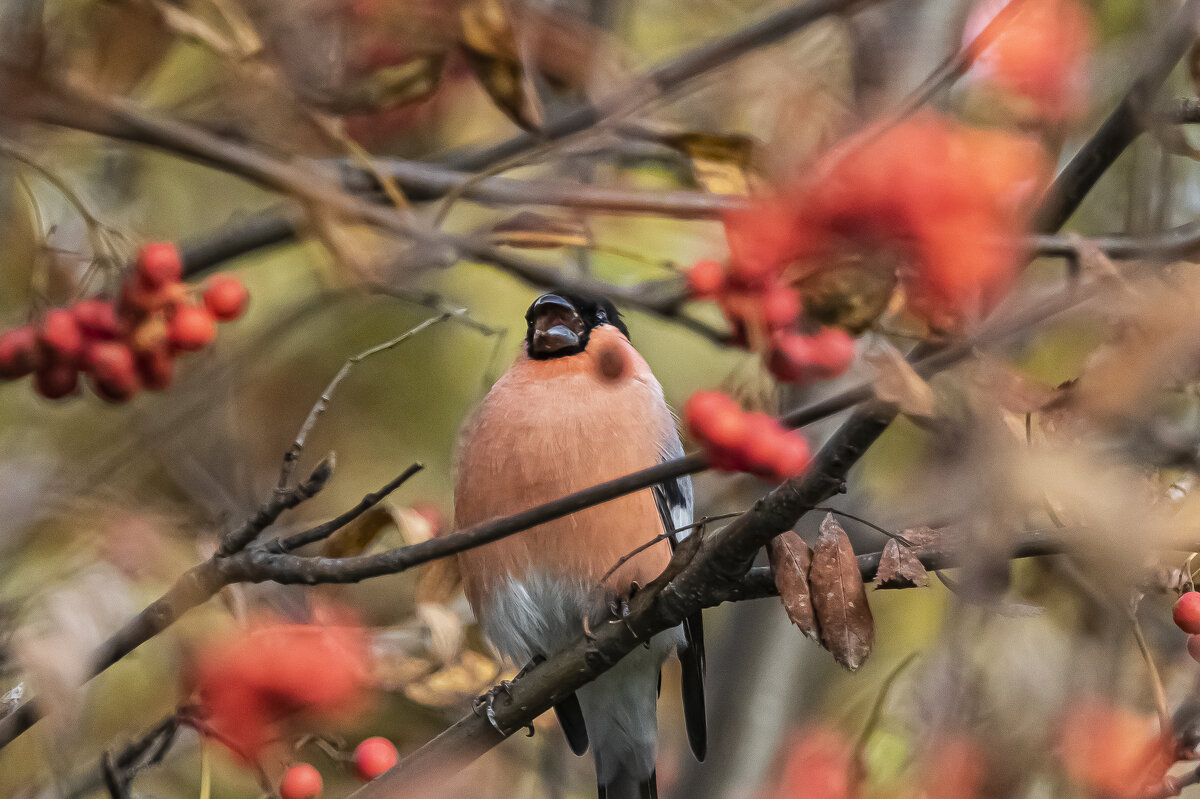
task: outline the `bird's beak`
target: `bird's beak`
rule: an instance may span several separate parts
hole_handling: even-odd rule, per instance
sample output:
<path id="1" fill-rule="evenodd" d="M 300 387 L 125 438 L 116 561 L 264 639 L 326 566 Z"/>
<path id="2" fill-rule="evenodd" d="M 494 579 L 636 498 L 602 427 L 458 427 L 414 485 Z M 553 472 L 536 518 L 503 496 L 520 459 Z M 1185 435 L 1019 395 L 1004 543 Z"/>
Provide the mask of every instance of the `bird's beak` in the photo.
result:
<path id="1" fill-rule="evenodd" d="M 531 310 L 534 320 L 534 330 L 531 346 L 537 354 L 548 355 L 580 345 L 580 340 L 585 328 L 583 321 L 572 305 L 557 295 L 547 294 L 537 300 Z"/>

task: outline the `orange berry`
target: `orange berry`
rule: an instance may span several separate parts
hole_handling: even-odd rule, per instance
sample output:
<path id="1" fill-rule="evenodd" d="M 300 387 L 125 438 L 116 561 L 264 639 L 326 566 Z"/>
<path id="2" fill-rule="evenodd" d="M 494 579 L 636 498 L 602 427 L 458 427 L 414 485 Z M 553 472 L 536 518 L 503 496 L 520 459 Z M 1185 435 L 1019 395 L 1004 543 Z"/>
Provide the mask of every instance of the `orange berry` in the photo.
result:
<path id="1" fill-rule="evenodd" d="M 240 280 L 230 275 L 216 275 L 208 281 L 203 294 L 204 303 L 209 312 L 219 321 L 230 321 L 240 317 L 245 310 L 248 300 L 248 292 Z"/>
<path id="2" fill-rule="evenodd" d="M 4 332 L 0 337 L 0 378 L 11 380 L 26 376 L 34 371 L 38 365 L 37 334 L 32 326 L 23 326 Z"/>
<path id="3" fill-rule="evenodd" d="M 216 330 L 214 317 L 204 308 L 196 306 L 183 306 L 178 308 L 168 323 L 167 330 L 168 340 L 174 349 L 182 351 L 194 351 L 202 349 L 215 339 Z"/>
<path id="4" fill-rule="evenodd" d="M 170 284 L 179 282 L 182 276 L 182 259 L 175 245 L 165 242 L 147 243 L 138 253 L 136 264 L 137 275 L 139 279 L 147 288 L 158 289 Z"/>
<path id="5" fill-rule="evenodd" d="M 773 418 L 763 413 L 754 413 L 746 415 L 746 430 L 741 448 L 742 453 L 747 463 L 757 474 L 772 474 L 779 456 L 784 436 L 783 430 Z"/>
<path id="6" fill-rule="evenodd" d="M 856 349 L 856 340 L 840 328 L 826 327 L 811 337 L 813 360 L 811 365 L 818 379 L 829 379 L 839 376 L 845 372 L 853 361 Z"/>
<path id="7" fill-rule="evenodd" d="M 314 799 L 320 795 L 323 787 L 323 783 L 320 773 L 311 765 L 307 763 L 299 763 L 288 768 L 281 781 L 279 790 L 281 799 Z"/>
<path id="8" fill-rule="evenodd" d="M 364 781 L 369 781 L 379 776 L 394 766 L 398 760 L 398 754 L 394 744 L 382 737 L 373 737 L 365 740 L 356 747 L 354 754 L 354 762 L 357 776 Z"/>

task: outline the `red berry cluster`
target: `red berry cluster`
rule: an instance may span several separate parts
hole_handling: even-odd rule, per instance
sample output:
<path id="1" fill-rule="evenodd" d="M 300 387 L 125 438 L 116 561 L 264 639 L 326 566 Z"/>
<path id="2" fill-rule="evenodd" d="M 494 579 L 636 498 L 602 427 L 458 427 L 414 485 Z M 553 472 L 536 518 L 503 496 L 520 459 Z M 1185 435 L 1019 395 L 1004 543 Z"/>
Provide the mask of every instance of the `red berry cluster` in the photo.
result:
<path id="1" fill-rule="evenodd" d="M 1200 592 L 1193 590 L 1183 593 L 1175 604 L 1173 610 L 1173 619 L 1176 625 L 1188 635 L 1187 648 L 1189 655 L 1200 663 Z"/>
<path id="2" fill-rule="evenodd" d="M 687 279 L 692 295 L 702 299 L 716 299 L 733 328 L 735 339 L 743 345 L 763 349 L 767 367 L 775 377 L 786 382 L 803 383 L 837 377 L 846 371 L 853 359 L 856 341 L 839 328 L 824 328 L 812 336 L 798 333 L 795 329 L 801 314 L 800 298 L 795 288 L 774 276 L 775 268 L 768 262 L 752 259 L 734 260 L 728 267 L 714 260 L 699 260 L 688 272 Z"/>
<path id="3" fill-rule="evenodd" d="M 796 476 L 804 471 L 812 460 L 808 444 L 802 436 L 781 426 L 778 421 L 765 414 L 743 411 L 732 398 L 718 392 L 697 392 L 685 404 L 684 416 L 689 431 L 695 440 L 702 444 L 713 466 L 727 471 L 744 471 L 771 479 L 781 480 Z"/>
<path id="4" fill-rule="evenodd" d="M 0 337 L 0 378 L 14 380 L 33 373 L 35 390 L 45 398 L 58 399 L 77 393 L 80 372 L 88 374 L 93 391 L 108 402 L 128 402 L 140 389 L 165 390 L 173 380 L 174 358 L 180 353 L 201 350 L 215 339 L 216 322 L 237 319 L 244 311 L 249 297 L 238 278 L 221 274 L 209 279 L 202 292 L 202 303 L 194 303 L 181 280 L 182 260 L 174 244 L 154 242 L 143 247 L 115 302 L 97 298 L 85 299 L 68 308 L 55 308 L 46 312 L 38 323 L 6 331 Z"/>
<path id="5" fill-rule="evenodd" d="M 398 762 L 398 753 L 394 745 L 383 737 L 372 737 L 363 741 L 356 747 L 353 757 L 356 775 L 365 782 L 374 779 L 390 769 Z M 280 799 L 315 799 L 320 795 L 323 788 L 323 780 L 316 768 L 307 763 L 296 763 L 285 771 L 279 787 Z"/>

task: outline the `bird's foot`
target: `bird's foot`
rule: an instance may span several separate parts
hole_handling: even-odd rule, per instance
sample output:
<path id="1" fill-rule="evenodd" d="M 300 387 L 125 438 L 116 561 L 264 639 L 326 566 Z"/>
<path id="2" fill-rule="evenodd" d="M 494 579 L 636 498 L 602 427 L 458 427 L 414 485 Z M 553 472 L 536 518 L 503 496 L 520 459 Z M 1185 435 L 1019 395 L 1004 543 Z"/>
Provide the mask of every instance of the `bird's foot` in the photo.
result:
<path id="1" fill-rule="evenodd" d="M 512 693 L 512 682 L 507 680 L 503 680 L 473 701 L 473 712 L 476 716 L 485 718 L 492 727 L 503 736 L 504 732 L 496 720 L 494 704 L 499 694 L 504 693 L 511 697 Z"/>

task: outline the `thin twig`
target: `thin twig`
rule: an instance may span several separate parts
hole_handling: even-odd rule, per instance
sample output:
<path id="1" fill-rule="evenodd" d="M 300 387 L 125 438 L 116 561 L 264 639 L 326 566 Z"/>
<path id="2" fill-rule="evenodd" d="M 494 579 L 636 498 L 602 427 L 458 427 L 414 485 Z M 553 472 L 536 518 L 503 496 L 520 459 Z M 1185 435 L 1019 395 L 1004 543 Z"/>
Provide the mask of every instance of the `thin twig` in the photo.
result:
<path id="1" fill-rule="evenodd" d="M 824 506 L 812 508 L 815 511 L 828 512 L 853 520 L 873 529 L 888 537 L 893 539 L 907 547 L 911 548 L 915 545 L 901 534 L 892 532 L 865 519 L 840 509 Z"/>
<path id="2" fill-rule="evenodd" d="M 230 531 L 223 537 L 217 554 L 222 557 L 228 556 L 243 549 L 278 519 L 283 512 L 293 508 L 320 492 L 332 475 L 334 466 L 334 458 L 331 454 L 319 464 L 308 479 L 293 487 L 279 486 L 270 500 L 263 504 L 257 512 L 240 526 Z"/>
<path id="3" fill-rule="evenodd" d="M 464 311 L 446 311 L 437 316 L 427 319 L 413 328 L 388 341 L 365 350 L 351 357 L 345 362 L 311 409 L 292 444 L 285 453 L 277 487 L 281 490 L 286 488 L 306 442 L 320 415 L 324 413 L 332 399 L 334 393 L 340 384 L 348 375 L 354 366 L 372 356 L 396 347 L 423 331 Z"/>

